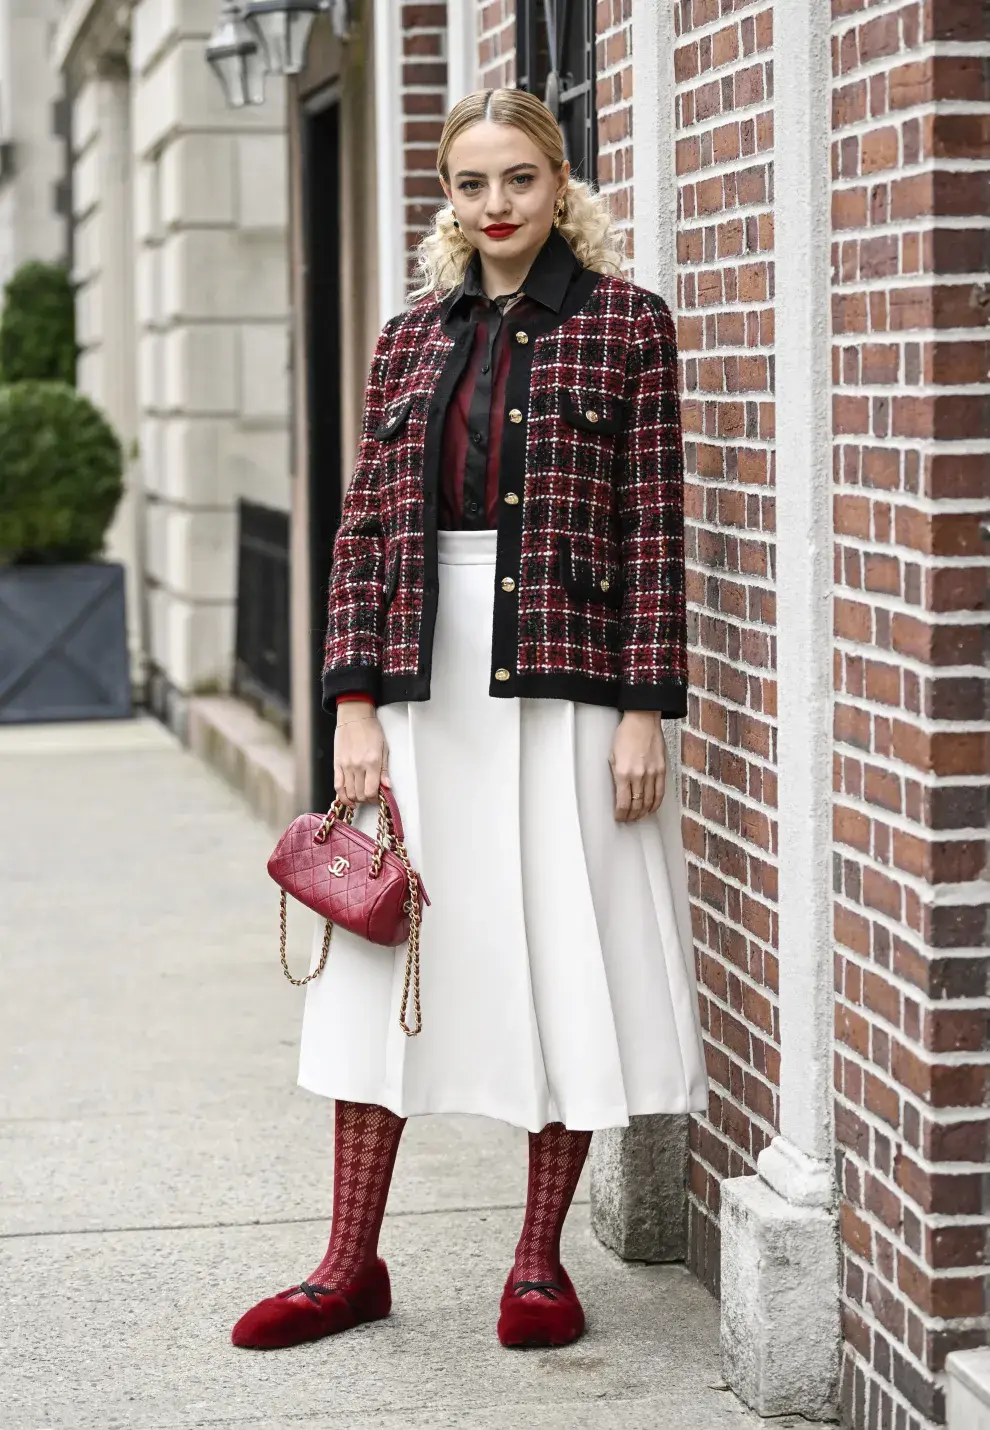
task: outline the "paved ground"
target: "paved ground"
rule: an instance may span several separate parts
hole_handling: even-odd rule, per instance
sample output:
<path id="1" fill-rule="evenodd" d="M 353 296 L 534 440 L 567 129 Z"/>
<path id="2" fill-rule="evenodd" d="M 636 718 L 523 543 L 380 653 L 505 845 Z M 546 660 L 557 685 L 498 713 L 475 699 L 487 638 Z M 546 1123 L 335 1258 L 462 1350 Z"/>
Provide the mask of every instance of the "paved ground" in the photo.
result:
<path id="1" fill-rule="evenodd" d="M 116 725 L 0 730 L 0 1424 L 4 1430 L 230 1427 L 263 1430 L 398 1430 L 402 1427 L 600 1430 L 750 1430 L 759 1424 L 719 1384 L 716 1304 L 682 1268 L 627 1267 L 600 1247 L 589 1231 L 585 1195 L 566 1228 L 566 1259 L 589 1311 L 589 1334 L 578 1346 L 556 1353 L 506 1353 L 494 1339 L 497 1301 L 517 1233 L 525 1184 L 525 1135 L 478 1119 L 426 1119 L 410 1125 L 402 1147 L 382 1245 L 392 1267 L 396 1309 L 390 1321 L 315 1345 L 267 1355 L 233 1350 L 228 1327 L 248 1304 L 308 1272 L 324 1247 L 330 1200 L 330 1108 L 294 1086 L 300 1001 L 277 968 L 276 900 L 263 866 L 273 840 L 226 789 L 150 721 Z"/>

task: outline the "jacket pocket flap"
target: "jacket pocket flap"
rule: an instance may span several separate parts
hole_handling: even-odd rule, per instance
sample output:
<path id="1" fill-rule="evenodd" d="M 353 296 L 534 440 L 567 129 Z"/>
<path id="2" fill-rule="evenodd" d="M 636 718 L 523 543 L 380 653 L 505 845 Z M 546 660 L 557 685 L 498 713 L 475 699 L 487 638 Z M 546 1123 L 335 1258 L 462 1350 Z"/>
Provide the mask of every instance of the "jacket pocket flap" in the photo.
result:
<path id="1" fill-rule="evenodd" d="M 560 578 L 565 591 L 574 599 L 604 605 L 614 609 L 620 608 L 623 600 L 623 585 L 621 573 L 613 566 L 605 564 L 599 565 L 575 555 L 571 538 L 562 535 L 558 540 L 558 554 Z"/>
<path id="2" fill-rule="evenodd" d="M 383 421 L 375 430 L 374 437 L 381 441 L 388 441 L 395 437 L 403 427 L 409 415 L 413 405 L 413 397 L 408 397 L 390 410 Z"/>
<path id="3" fill-rule="evenodd" d="M 599 394 L 581 395 L 564 388 L 561 394 L 561 414 L 570 425 L 591 432 L 607 435 L 616 435 L 626 427 L 627 416 L 624 405 L 616 398 Z"/>

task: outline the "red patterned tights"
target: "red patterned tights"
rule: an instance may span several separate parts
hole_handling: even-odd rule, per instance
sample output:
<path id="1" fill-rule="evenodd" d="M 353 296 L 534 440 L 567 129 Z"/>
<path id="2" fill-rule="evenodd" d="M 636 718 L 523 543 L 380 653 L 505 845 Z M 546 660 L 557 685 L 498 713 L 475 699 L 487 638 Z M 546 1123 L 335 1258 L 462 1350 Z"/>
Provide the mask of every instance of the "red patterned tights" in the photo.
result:
<path id="1" fill-rule="evenodd" d="M 514 1282 L 554 1282 L 560 1273 L 560 1235 L 590 1147 L 592 1133 L 569 1131 L 560 1123 L 551 1123 L 538 1134 L 529 1133 L 529 1174 L 525 1219 L 514 1262 Z"/>

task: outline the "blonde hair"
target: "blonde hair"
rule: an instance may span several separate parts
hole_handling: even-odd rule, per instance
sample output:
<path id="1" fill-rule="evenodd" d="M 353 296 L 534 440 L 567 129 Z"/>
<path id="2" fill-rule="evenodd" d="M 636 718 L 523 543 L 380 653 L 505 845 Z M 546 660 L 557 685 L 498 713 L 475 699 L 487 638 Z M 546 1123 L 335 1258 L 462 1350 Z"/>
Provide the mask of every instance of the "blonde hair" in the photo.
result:
<path id="1" fill-rule="evenodd" d="M 518 128 L 538 146 L 556 171 L 560 169 L 565 159 L 563 133 L 548 107 L 533 94 L 515 89 L 496 89 L 476 92 L 461 99 L 450 111 L 443 129 L 437 155 L 437 171 L 449 184 L 449 155 L 453 142 L 468 128 L 485 120 Z M 563 197 L 565 207 L 559 226 L 560 234 L 567 239 L 583 267 L 596 271 L 620 273 L 623 254 L 622 235 L 615 227 L 605 197 L 585 182 L 570 178 Z M 423 280 L 412 296 L 417 299 L 435 292 L 446 294 L 460 285 L 475 249 L 455 224 L 454 210 L 448 203 L 437 211 L 431 228 L 418 245 L 418 268 Z"/>

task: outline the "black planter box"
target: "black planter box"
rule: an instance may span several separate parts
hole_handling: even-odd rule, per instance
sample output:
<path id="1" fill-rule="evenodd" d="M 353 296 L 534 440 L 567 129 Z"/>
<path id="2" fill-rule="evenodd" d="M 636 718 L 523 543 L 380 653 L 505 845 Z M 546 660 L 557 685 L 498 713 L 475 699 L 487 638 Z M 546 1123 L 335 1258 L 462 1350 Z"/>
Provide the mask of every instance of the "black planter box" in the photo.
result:
<path id="1" fill-rule="evenodd" d="M 57 566 L 0 567 L 0 724 L 129 717 L 132 713 L 131 686 L 126 630 L 124 568 L 118 564 L 96 562 Z"/>

